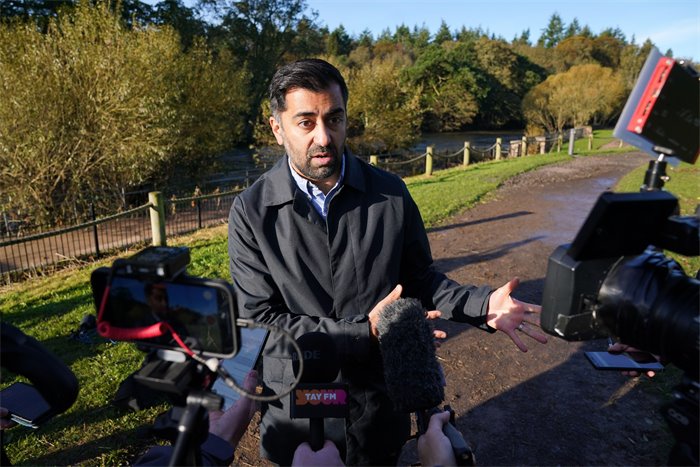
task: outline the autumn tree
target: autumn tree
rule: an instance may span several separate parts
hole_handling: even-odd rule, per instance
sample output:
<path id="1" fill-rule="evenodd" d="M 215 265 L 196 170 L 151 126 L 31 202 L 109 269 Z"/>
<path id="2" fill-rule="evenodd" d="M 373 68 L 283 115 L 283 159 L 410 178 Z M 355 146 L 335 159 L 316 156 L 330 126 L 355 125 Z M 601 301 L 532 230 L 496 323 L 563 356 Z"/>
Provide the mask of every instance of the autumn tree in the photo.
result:
<path id="1" fill-rule="evenodd" d="M 239 77 L 220 73 L 212 55 L 201 44 L 192 56 L 183 55 L 178 35 L 170 28 L 128 28 L 106 3 L 92 4 L 83 1 L 74 10 L 63 13 L 49 23 L 45 34 L 29 23 L 0 25 L 0 95 L 13 97 L 0 100 L 0 187 L 2 208 L 27 213 L 37 222 L 51 222 L 84 210 L 93 201 L 113 213 L 121 188 L 159 180 L 175 161 L 197 168 L 200 175 L 207 172 L 211 155 L 231 146 L 236 135 L 235 125 L 229 117 L 238 95 Z"/>
<path id="2" fill-rule="evenodd" d="M 516 53 L 509 44 L 501 40 L 493 40 L 481 36 L 474 44 L 480 72 L 483 76 L 482 80 L 485 94 L 479 103 L 479 112 L 475 120 L 477 124 L 485 128 L 514 127 L 521 127 L 523 120 L 521 109 L 521 99 L 531 88 L 543 80 L 545 76 L 544 70 L 533 64 L 527 59 Z"/>
<path id="3" fill-rule="evenodd" d="M 460 42 L 450 42 L 434 43 L 427 47 L 411 66 L 406 68 L 406 75 L 411 82 L 423 89 L 422 99 L 423 117 L 423 129 L 431 131 L 452 131 L 461 129 L 473 121 L 479 110 L 479 102 L 486 94 L 485 81 L 480 81 L 477 71 L 477 58 L 473 43 Z"/>
<path id="4" fill-rule="evenodd" d="M 594 53 L 595 46 L 594 39 L 586 36 L 575 35 L 566 38 L 559 42 L 553 50 L 554 65 L 556 72 L 564 72 L 577 65 L 595 62 Z"/>
<path id="5" fill-rule="evenodd" d="M 410 58 L 402 54 L 397 53 L 392 55 L 374 59 L 361 67 L 354 69 L 341 69 L 347 80 L 349 91 L 348 113 L 349 121 L 349 143 L 354 150 L 362 153 L 391 151 L 409 146 L 415 142 L 419 133 L 420 119 L 415 117 L 421 114 L 420 102 L 421 88 L 408 82 L 402 78 L 402 69 Z"/>
<path id="6" fill-rule="evenodd" d="M 297 40 L 300 28 L 306 24 L 313 23 L 313 18 L 306 15 L 306 5 L 304 0 L 199 0 L 199 7 L 220 22 L 211 31 L 211 37 L 218 47 L 224 47 L 230 50 L 236 59 L 235 67 L 245 67 L 252 79 L 248 84 L 248 92 L 250 99 L 248 110 L 243 118 L 246 126 L 246 139 L 252 142 L 255 123 L 259 119 L 262 103 L 266 95 L 269 83 L 277 68 L 284 62 L 310 54 L 319 54 L 323 52 L 323 44 L 318 44 L 318 50 L 295 50 L 295 46 L 312 45 L 308 42 Z"/>
<path id="7" fill-rule="evenodd" d="M 613 29 L 608 28 L 593 39 L 593 49 L 592 53 L 593 57 L 601 66 L 617 69 L 620 63 L 620 54 L 627 43 L 624 35 L 619 28 Z"/>
<path id="8" fill-rule="evenodd" d="M 627 92 L 631 91 L 635 84 L 639 74 L 643 66 L 653 47 L 653 43 L 648 38 L 641 46 L 634 44 L 630 44 L 624 47 L 620 54 L 620 64 L 619 71 Z"/>
<path id="9" fill-rule="evenodd" d="M 543 82 L 533 88 L 523 99 L 523 110 L 530 128 L 539 128 L 549 132 L 561 132 L 565 126 L 580 126 L 608 120 L 620 110 L 624 96 L 624 88 L 621 78 L 610 69 L 596 64 L 576 65 L 566 72 L 551 75 Z"/>

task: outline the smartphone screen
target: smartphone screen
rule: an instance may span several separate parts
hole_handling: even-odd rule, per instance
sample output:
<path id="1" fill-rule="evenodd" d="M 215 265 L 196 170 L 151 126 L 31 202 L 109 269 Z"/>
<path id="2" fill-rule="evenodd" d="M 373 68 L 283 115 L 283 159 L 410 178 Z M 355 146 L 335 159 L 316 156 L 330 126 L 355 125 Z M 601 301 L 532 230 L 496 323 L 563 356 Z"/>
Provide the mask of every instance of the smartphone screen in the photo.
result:
<path id="1" fill-rule="evenodd" d="M 254 368 L 264 345 L 268 332 L 267 330 L 259 328 L 243 328 L 241 331 L 241 343 L 239 352 L 234 357 L 222 360 L 221 364 L 226 368 L 229 373 L 234 379 L 237 385 L 241 387 L 249 371 Z M 226 410 L 234 404 L 242 395 L 228 386 L 221 378 L 217 378 L 212 387 L 212 391 L 222 396 L 224 400 L 222 410 Z"/>
<path id="2" fill-rule="evenodd" d="M 116 275 L 112 278 L 106 303 L 98 321 L 108 323 L 110 329 L 116 328 L 123 335 L 130 335 L 128 331 L 136 331 L 163 322 L 182 339 L 189 348 L 207 355 L 225 358 L 233 355 L 237 352 L 238 340 L 236 333 L 233 294 L 224 282 L 198 278 L 180 278 L 173 282 L 148 280 L 130 276 Z M 158 348 L 181 349 L 169 331 L 162 335 L 146 339 L 133 339 L 144 344 Z"/>
<path id="3" fill-rule="evenodd" d="M 585 355 L 596 369 L 603 370 L 611 370 L 634 371 L 644 372 L 649 371 L 662 371 L 665 367 L 658 362 L 651 362 L 641 363 L 636 361 L 627 355 L 623 354 L 614 354 L 604 351 L 593 352 L 587 351 Z"/>

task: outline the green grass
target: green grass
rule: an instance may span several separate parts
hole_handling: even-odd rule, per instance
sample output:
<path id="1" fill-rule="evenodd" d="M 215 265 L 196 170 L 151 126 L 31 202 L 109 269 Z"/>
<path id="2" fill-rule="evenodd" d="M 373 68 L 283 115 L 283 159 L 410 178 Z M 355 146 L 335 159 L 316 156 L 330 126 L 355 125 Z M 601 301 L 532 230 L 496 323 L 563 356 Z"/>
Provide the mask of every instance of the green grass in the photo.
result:
<path id="1" fill-rule="evenodd" d="M 43 427 L 33 431 L 18 427 L 6 432 L 6 447 L 11 461 L 18 465 L 110 465 L 127 463 L 155 442 L 142 434 L 164 406 L 135 413 L 124 413 L 111 406 L 110 402 L 120 382 L 140 365 L 143 355 L 129 343 L 111 343 L 98 339 L 92 344 L 84 344 L 69 338 L 71 332 L 77 328 L 83 316 L 95 312 L 89 284 L 90 273 L 97 267 L 111 264 L 111 259 L 100 263 L 56 273 L 52 276 L 35 278 L 22 283 L 0 288 L 0 316 L 3 321 L 16 325 L 28 334 L 38 339 L 72 368 L 80 381 L 81 391 L 77 402 L 68 412 L 53 419 Z M 439 172 L 430 177 L 419 176 L 405 180 L 428 226 L 437 225 L 456 213 L 477 203 L 508 178 L 543 165 L 568 160 L 565 147 L 561 154 L 538 155 L 481 164 Z M 190 248 L 192 260 L 187 272 L 194 275 L 229 279 L 226 237 L 226 225 L 169 241 L 172 245 L 185 245 Z M 690 179 L 698 174 L 680 167 L 672 172 L 668 190 L 688 191 L 682 199 L 684 207 L 699 201 L 700 187 Z M 0 387 L 5 387 L 20 378 L 3 371 Z M 630 191 L 638 190 L 640 176 L 634 174 L 629 177 Z M 595 154 L 621 152 L 618 147 L 591 152 Z M 612 141 L 608 131 L 595 136 Z M 577 154 L 588 155 L 587 146 L 576 150 Z"/>
<path id="2" fill-rule="evenodd" d="M 565 153 L 537 155 L 519 158 L 494 161 L 441 171 L 429 177 L 424 175 L 405 179 L 408 189 L 419 207 L 426 227 L 434 226 L 460 211 L 476 204 L 487 194 L 495 189 L 506 180 L 518 174 L 532 170 L 543 165 L 560 162 L 569 158 Z"/>
<path id="3" fill-rule="evenodd" d="M 93 344 L 85 344 L 70 338 L 70 333 L 77 329 L 83 316 L 95 313 L 89 282 L 90 273 L 97 267 L 112 264 L 110 259 L 87 267 L 59 272 L 49 277 L 41 277 L 3 288 L 0 303 L 0 314 L 2 321 L 15 325 L 39 341 L 71 367 L 80 382 L 80 392 L 77 402 L 66 413 L 55 418 L 39 430 L 30 430 L 20 427 L 7 431 L 5 441 L 10 460 L 17 465 L 67 465 L 72 464 L 111 465 L 128 463 L 156 441 L 143 435 L 145 429 L 152 425 L 155 416 L 167 408 L 162 405 L 145 411 L 124 413 L 114 408 L 110 403 L 121 381 L 140 366 L 143 356 L 131 343 L 111 343 L 96 337 Z M 209 277 L 229 278 L 225 226 L 174 240 L 171 245 L 185 245 L 190 248 L 192 262 L 188 270 L 191 274 Z M 3 371 L 1 387 L 24 379 Z"/>
<path id="4" fill-rule="evenodd" d="M 678 199 L 682 215 L 693 215 L 697 206 L 700 205 L 700 166 L 681 163 L 675 167 L 669 164 L 666 171 L 670 179 L 664 186 L 665 190 L 675 195 Z M 638 192 L 643 182 L 647 166 L 642 166 L 631 172 L 621 179 L 616 187 L 616 191 L 625 192 Z M 686 273 L 694 276 L 700 269 L 700 257 L 688 257 L 666 251 L 668 255 L 674 258 L 683 268 Z"/>

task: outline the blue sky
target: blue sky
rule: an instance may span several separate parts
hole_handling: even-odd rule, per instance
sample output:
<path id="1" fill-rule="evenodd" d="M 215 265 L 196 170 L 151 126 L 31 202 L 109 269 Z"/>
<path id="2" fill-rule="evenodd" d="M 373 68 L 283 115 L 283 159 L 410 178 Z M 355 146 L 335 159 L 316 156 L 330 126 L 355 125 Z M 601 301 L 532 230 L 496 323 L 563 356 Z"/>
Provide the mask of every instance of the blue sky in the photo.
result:
<path id="1" fill-rule="evenodd" d="M 641 44 L 649 37 L 662 52 L 672 48 L 675 57 L 685 57 L 700 61 L 700 0 L 536 0 L 532 1 L 500 0 L 477 1 L 471 0 L 307 0 L 307 6 L 319 13 L 318 22 L 332 30 L 342 24 L 350 35 L 358 35 L 367 28 L 376 37 L 387 27 L 393 32 L 397 26 L 403 24 L 411 28 L 425 25 L 431 33 L 436 33 L 443 19 L 453 31 L 464 26 L 468 28 L 481 28 L 509 40 L 529 28 L 532 42 L 538 39 L 553 13 L 557 12 L 567 26 L 575 17 L 581 25 L 587 25 L 596 34 L 609 27 L 619 27 L 630 41 L 634 35 L 636 43 Z"/>
<path id="2" fill-rule="evenodd" d="M 387 27 L 392 33 L 401 23 L 411 28 L 425 26 L 434 34 L 444 19 L 452 31 L 459 30 L 463 26 L 470 28 L 480 27 L 509 41 L 529 28 L 531 41 L 536 42 L 554 12 L 558 13 L 566 26 L 576 18 L 581 26 L 587 25 L 595 35 L 609 27 L 622 29 L 628 41 L 634 37 L 636 43 L 641 44 L 649 37 L 664 54 L 670 48 L 676 58 L 690 58 L 700 62 L 700 0 L 349 0 L 306 0 L 307 7 L 319 13 L 318 22 L 332 30 L 342 24 L 350 35 L 358 35 L 366 29 L 370 30 L 375 38 Z M 196 4 L 197 0 L 184 0 L 185 5 L 192 6 Z M 154 5 L 159 0 L 143 0 Z"/>

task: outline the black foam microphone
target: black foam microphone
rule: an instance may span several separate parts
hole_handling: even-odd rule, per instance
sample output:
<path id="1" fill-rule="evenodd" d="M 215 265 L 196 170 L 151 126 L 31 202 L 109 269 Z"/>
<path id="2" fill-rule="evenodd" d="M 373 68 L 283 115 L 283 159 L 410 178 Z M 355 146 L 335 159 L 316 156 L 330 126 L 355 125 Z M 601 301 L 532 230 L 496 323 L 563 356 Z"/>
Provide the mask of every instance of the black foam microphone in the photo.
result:
<path id="1" fill-rule="evenodd" d="M 426 430 L 430 416 L 438 411 L 437 406 L 443 401 L 445 381 L 443 372 L 436 358 L 433 329 L 426 317 L 426 313 L 419 300 L 403 298 L 388 304 L 381 313 L 377 325 L 379 345 L 384 367 L 384 375 L 389 397 L 396 411 L 410 413 L 416 411 L 421 434 Z M 443 428 L 443 432 L 450 440 L 458 465 L 474 465 L 474 457 L 471 449 L 453 423 L 446 423 Z"/>
<path id="2" fill-rule="evenodd" d="M 380 315 L 377 323 L 378 339 L 384 367 L 384 374 L 389 396 L 397 412 L 412 412 L 435 407 L 444 400 L 444 376 L 435 354 L 435 347 L 432 327 L 426 318 L 424 309 L 418 300 L 403 298 L 388 304 Z"/>
<path id="3" fill-rule="evenodd" d="M 323 332 L 311 332 L 300 336 L 297 342 L 302 353 L 304 367 L 300 382 L 291 394 L 290 414 L 291 418 L 310 418 L 310 438 L 309 443 L 313 451 L 319 451 L 323 446 L 325 440 L 324 429 L 324 418 L 346 418 L 348 413 L 347 396 L 347 385 L 340 383 L 334 383 L 340 370 L 335 345 L 331 337 Z M 299 370 L 299 355 L 293 353 L 293 368 L 296 375 Z"/>

